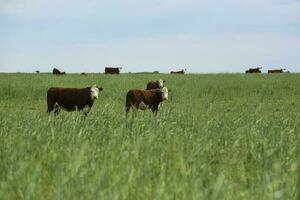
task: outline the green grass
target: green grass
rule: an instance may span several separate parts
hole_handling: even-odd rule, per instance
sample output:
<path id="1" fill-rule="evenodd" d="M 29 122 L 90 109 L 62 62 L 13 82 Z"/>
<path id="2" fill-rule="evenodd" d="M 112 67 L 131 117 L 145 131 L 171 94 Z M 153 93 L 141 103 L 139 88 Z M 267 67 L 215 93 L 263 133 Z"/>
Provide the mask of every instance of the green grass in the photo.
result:
<path id="1" fill-rule="evenodd" d="M 83 76 L 79 75 L 53 76 L 49 74 L 0 74 L 0 199 L 158 199 L 300 199 L 300 74 L 256 75 L 229 74 L 189 75 L 143 74 L 102 75 L 98 74 Z M 62 112 L 56 117 L 46 114 L 46 90 L 52 86 L 75 87 L 85 87 L 95 83 L 105 88 L 86 118 L 81 112 Z M 166 102 L 155 117 L 150 111 L 139 111 L 135 117 L 131 114 L 125 118 L 125 98 L 127 90 L 135 88 L 145 88 L 148 80 L 152 80 L 162 78 L 166 80 L 166 84 L 172 91 L 172 99 Z"/>

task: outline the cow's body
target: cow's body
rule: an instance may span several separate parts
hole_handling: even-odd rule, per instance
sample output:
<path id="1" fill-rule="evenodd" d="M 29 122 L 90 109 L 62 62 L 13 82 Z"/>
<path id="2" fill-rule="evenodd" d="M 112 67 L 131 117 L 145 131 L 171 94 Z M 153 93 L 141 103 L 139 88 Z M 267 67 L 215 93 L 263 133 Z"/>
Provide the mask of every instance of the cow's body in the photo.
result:
<path id="1" fill-rule="evenodd" d="M 285 69 L 276 69 L 274 70 L 268 70 L 268 73 L 283 73 Z"/>
<path id="2" fill-rule="evenodd" d="M 261 67 L 256 67 L 258 68 L 249 68 L 249 69 L 244 72 L 246 73 L 261 73 L 261 69 L 260 71 Z"/>
<path id="3" fill-rule="evenodd" d="M 164 87 L 165 80 L 160 79 L 155 81 L 149 81 L 147 84 L 146 90 L 147 88 L 147 90 L 154 89 L 159 89 Z"/>
<path id="4" fill-rule="evenodd" d="M 160 89 L 142 90 L 138 90 L 138 89 L 128 91 L 126 98 L 126 113 L 128 113 L 130 109 L 130 108 L 137 109 L 141 109 L 143 110 L 148 108 L 152 110 L 153 112 L 157 113 L 159 106 L 160 103 L 168 99 L 168 91 L 166 87 L 164 87 Z"/>
<path id="5" fill-rule="evenodd" d="M 53 75 L 65 75 L 66 73 L 61 71 L 56 68 L 53 68 L 53 69 L 52 73 L 53 71 Z"/>
<path id="6" fill-rule="evenodd" d="M 108 67 L 105 67 L 105 74 L 119 74 L 121 69 L 123 68 L 119 67 L 121 68 Z"/>
<path id="7" fill-rule="evenodd" d="M 81 88 L 65 88 L 53 87 L 48 90 L 47 95 L 47 103 L 48 107 L 47 112 L 49 113 L 53 110 L 56 114 L 59 110 L 59 106 L 60 107 L 68 111 L 83 110 L 87 106 L 89 111 L 93 105 L 95 98 L 97 100 L 99 91 L 103 90 L 103 88 L 99 88 L 95 86 L 91 86 L 93 87 Z"/>

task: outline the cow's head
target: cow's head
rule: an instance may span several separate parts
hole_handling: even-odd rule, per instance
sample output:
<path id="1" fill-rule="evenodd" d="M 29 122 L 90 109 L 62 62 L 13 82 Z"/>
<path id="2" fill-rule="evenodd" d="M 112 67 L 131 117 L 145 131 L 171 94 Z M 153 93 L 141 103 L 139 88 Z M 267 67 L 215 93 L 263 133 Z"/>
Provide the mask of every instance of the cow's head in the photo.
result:
<path id="1" fill-rule="evenodd" d="M 98 98 L 99 92 L 103 90 L 103 88 L 101 87 L 99 87 L 96 85 L 91 86 L 93 87 L 89 87 L 90 91 L 90 96 L 92 100 L 94 100 Z"/>
<path id="2" fill-rule="evenodd" d="M 160 79 L 156 81 L 160 89 L 164 87 L 165 80 Z"/>
<path id="3" fill-rule="evenodd" d="M 165 87 L 163 87 L 160 89 L 162 97 L 162 100 L 168 100 L 168 91 L 167 87 L 163 86 Z"/>

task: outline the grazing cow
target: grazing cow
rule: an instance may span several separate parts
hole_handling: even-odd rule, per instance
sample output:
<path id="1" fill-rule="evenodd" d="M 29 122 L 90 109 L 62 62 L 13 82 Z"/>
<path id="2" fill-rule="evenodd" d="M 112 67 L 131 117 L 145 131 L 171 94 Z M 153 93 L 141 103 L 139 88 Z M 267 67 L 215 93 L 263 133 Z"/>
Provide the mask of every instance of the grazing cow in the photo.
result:
<path id="1" fill-rule="evenodd" d="M 48 89 L 47 96 L 47 103 L 48 107 L 47 111 L 49 114 L 52 110 L 56 115 L 60 110 L 61 107 L 67 111 L 83 110 L 86 107 L 88 107 L 88 111 L 84 113 L 86 114 L 89 112 L 94 102 L 94 100 L 98 98 L 99 92 L 103 90 L 103 88 L 102 87 L 98 87 L 95 85 L 91 86 L 93 87 L 79 88 L 66 88 L 52 87 Z"/>
<path id="2" fill-rule="evenodd" d="M 147 85 L 146 90 L 155 89 L 159 89 L 164 87 L 165 80 L 159 79 L 160 80 L 153 81 L 149 81 Z"/>
<path id="3" fill-rule="evenodd" d="M 38 74 L 41 72 L 38 70 L 34 71 Z"/>
<path id="4" fill-rule="evenodd" d="M 150 109 L 157 114 L 157 113 L 160 103 L 164 101 L 164 100 L 168 100 L 168 88 L 164 87 L 160 89 L 142 90 L 140 90 L 136 89 L 128 91 L 126 98 L 126 115 L 132 107 L 134 110 L 141 109 L 141 110 Z"/>
<path id="5" fill-rule="evenodd" d="M 261 73 L 261 70 L 259 70 L 263 68 L 260 67 L 256 67 L 258 68 L 249 68 L 249 69 L 244 72 L 246 73 Z"/>
<path id="6" fill-rule="evenodd" d="M 181 69 L 183 70 L 176 71 L 172 71 L 169 73 L 174 74 L 185 74 L 186 69 Z"/>
<path id="7" fill-rule="evenodd" d="M 66 73 L 67 72 L 63 72 L 57 69 L 58 68 L 53 68 L 53 75 L 65 75 Z"/>
<path id="8" fill-rule="evenodd" d="M 268 70 L 268 73 L 283 73 L 285 69 L 276 69 L 274 70 Z"/>
<path id="9" fill-rule="evenodd" d="M 84 72 L 82 72 L 81 75 L 86 75 L 86 73 Z"/>
<path id="10" fill-rule="evenodd" d="M 105 74 L 119 74 L 121 69 L 123 68 L 121 67 L 116 67 L 118 68 L 110 67 L 105 67 Z"/>

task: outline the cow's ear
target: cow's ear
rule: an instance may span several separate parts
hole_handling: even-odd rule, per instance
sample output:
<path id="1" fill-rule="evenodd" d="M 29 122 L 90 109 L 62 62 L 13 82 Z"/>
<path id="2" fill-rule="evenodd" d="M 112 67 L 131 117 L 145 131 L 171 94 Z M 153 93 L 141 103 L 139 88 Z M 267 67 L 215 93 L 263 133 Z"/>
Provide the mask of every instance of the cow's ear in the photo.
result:
<path id="1" fill-rule="evenodd" d="M 104 89 L 102 87 L 98 87 L 98 90 L 101 91 Z"/>

